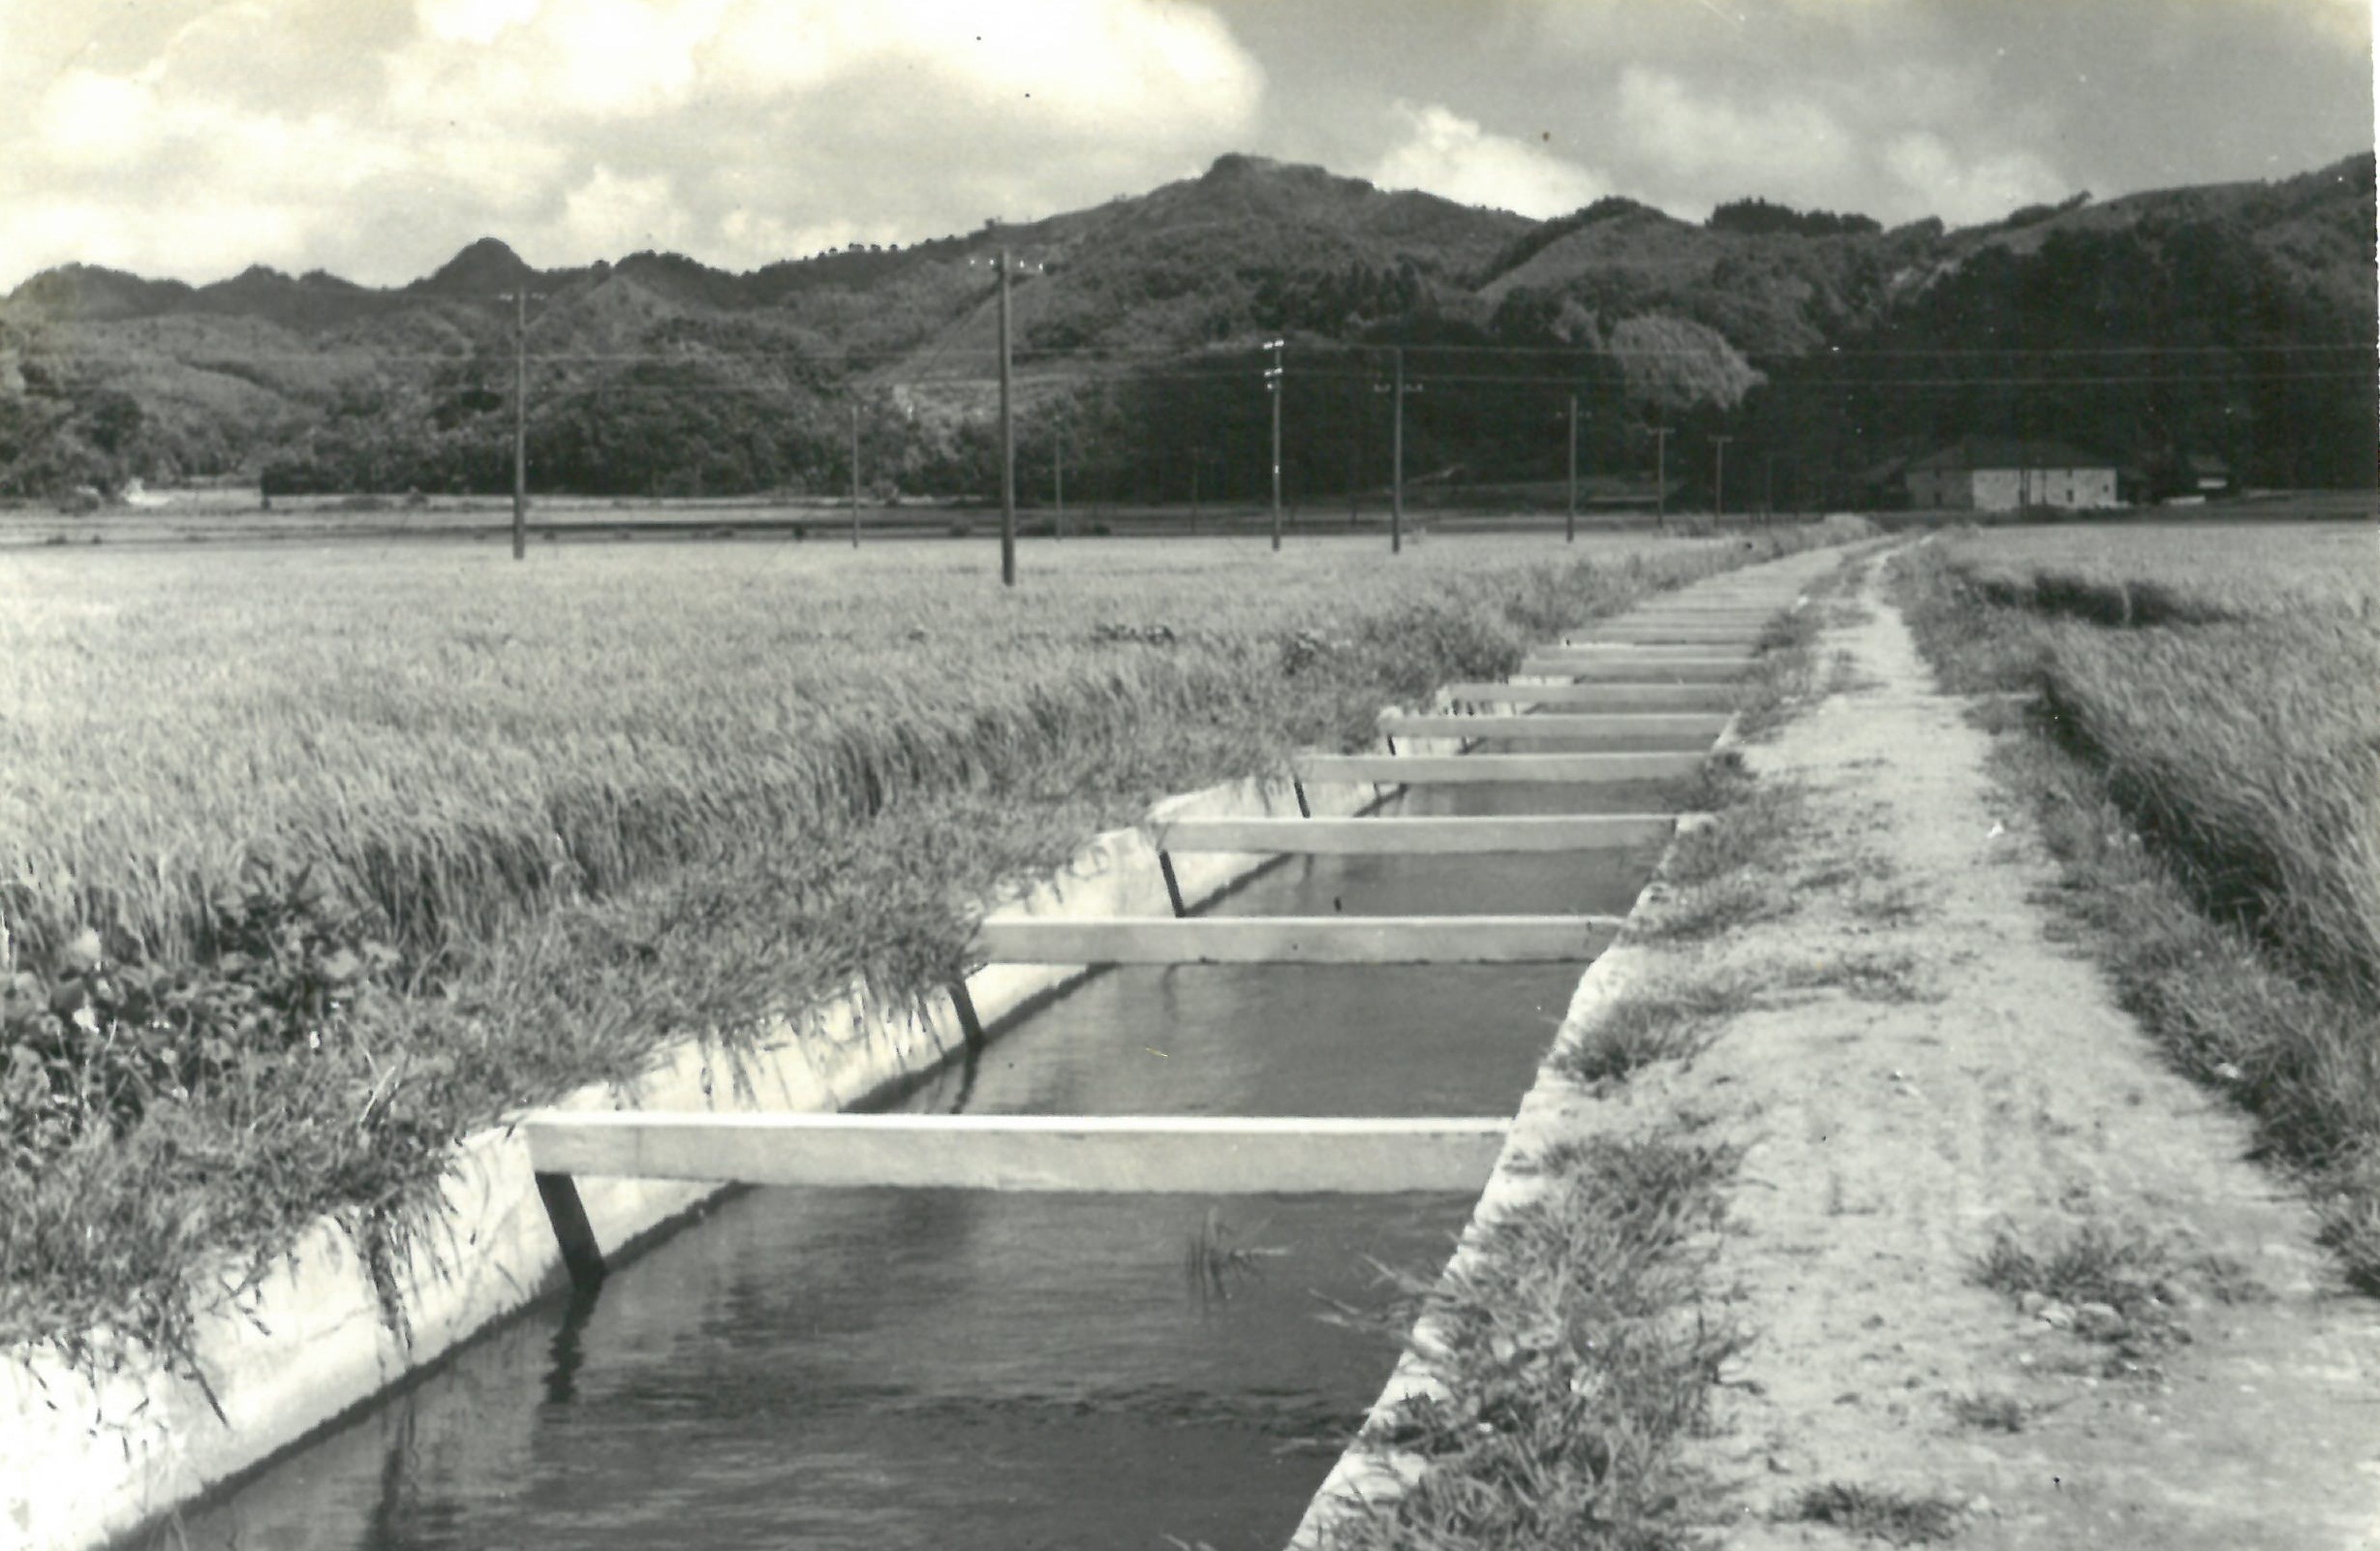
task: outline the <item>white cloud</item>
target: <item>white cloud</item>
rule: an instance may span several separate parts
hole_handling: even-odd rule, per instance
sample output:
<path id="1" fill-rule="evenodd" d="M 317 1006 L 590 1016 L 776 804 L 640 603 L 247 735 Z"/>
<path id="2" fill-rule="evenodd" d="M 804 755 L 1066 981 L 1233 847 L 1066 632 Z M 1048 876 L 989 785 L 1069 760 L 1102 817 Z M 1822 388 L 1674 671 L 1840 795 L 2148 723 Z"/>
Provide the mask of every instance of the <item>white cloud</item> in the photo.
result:
<path id="1" fill-rule="evenodd" d="M 530 20 L 538 12 L 539 0 L 420 0 L 417 10 L 421 23 L 432 35 L 440 40 L 486 45 L 507 29 Z"/>
<path id="2" fill-rule="evenodd" d="M 645 248 L 667 249 L 685 240 L 688 222 L 667 179 L 662 176 L 623 177 L 600 164 L 588 181 L 566 197 L 562 227 L 577 252 L 614 256 Z"/>
<path id="3" fill-rule="evenodd" d="M 1178 122 L 1246 123 L 1262 94 L 1262 73 L 1218 18 L 1201 8 L 1159 0 L 884 0 L 863 7 L 801 0 L 734 0 L 707 50 L 722 85 L 757 95 L 864 78 L 916 118 L 944 110 L 953 95 L 988 109 L 1060 118 L 1084 131 L 1133 139 L 1168 135 Z"/>
<path id="4" fill-rule="evenodd" d="M 141 82 L 77 68 L 63 74 L 43 97 L 38 112 L 41 143 L 68 167 L 90 168 L 129 162 L 147 145 L 152 132 L 154 105 L 150 89 Z"/>
<path id="5" fill-rule="evenodd" d="M 1621 74 L 1616 116 L 1623 135 L 1642 161 L 1666 172 L 1669 186 L 1690 190 L 1706 204 L 1745 195 L 1809 201 L 1844 183 L 1857 163 L 1856 138 L 1825 104 L 1790 95 L 1743 102 L 1697 90 L 1677 75 L 1632 65 Z"/>
<path id="6" fill-rule="evenodd" d="M 1484 131 L 1482 126 L 1436 104 L 1422 107 L 1401 102 L 1394 108 L 1405 136 L 1370 171 L 1371 180 L 1385 187 L 1422 189 L 1462 202 L 1502 208 L 1540 218 L 1570 212 L 1591 202 L 1607 190 L 1603 181 L 1592 172 L 1528 141 Z"/>
<path id="7" fill-rule="evenodd" d="M 1253 139 L 1264 73 L 1211 11 L 1181 0 L 415 0 L 411 8 L 356 7 L 349 0 L 236 0 L 95 64 L 53 71 L 15 119 L 0 119 L 6 286 L 42 265 L 84 258 L 200 280 L 255 260 L 388 284 L 425 272 L 474 236 L 496 233 L 540 264 L 576 264 L 644 246 L 676 246 L 709 262 L 749 267 L 831 242 L 902 240 L 1084 204 L 1183 173 Z"/>
<path id="8" fill-rule="evenodd" d="M 1933 134 L 1916 133 L 1896 138 L 1886 149 L 1884 164 L 1908 192 L 1911 200 L 1954 225 L 1970 225 L 1997 219 L 2025 204 L 2051 202 L 2070 192 L 2054 169 L 2035 155 L 2014 152 L 1963 157 L 1946 141 Z"/>

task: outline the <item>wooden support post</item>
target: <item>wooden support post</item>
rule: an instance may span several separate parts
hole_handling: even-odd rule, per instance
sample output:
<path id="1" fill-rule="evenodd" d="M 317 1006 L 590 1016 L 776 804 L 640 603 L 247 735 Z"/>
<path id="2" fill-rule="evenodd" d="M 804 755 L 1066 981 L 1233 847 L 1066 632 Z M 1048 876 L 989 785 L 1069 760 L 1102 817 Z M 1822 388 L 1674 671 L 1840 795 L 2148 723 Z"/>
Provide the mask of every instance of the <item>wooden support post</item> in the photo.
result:
<path id="1" fill-rule="evenodd" d="M 539 1170 L 534 1173 L 535 1184 L 554 1232 L 567 1272 L 574 1286 L 585 1290 L 600 1286 L 607 1272 L 603 1258 L 571 1173 Z"/>
<path id="2" fill-rule="evenodd" d="M 1484 1118 L 1253 1118 L 1188 1116 L 1006 1116 L 889 1114 L 544 1113 L 522 1122 L 535 1168 L 545 1174 L 731 1183 L 774 1187 L 950 1189 L 1012 1192 L 1196 1194 L 1474 1193 L 1484 1186 L 1507 1139 L 1508 1122 Z"/>
<path id="3" fill-rule="evenodd" d="M 1189 914 L 1169 851 L 1160 849 L 1159 855 L 1161 876 L 1166 888 L 1173 915 L 1178 918 L 1187 917 Z"/>
<path id="4" fill-rule="evenodd" d="M 970 1050 L 979 1050 L 986 1042 L 986 1032 L 966 982 L 963 978 L 951 982 L 948 989 L 954 1011 L 959 1019 L 965 1047 Z"/>
<path id="5" fill-rule="evenodd" d="M 977 940 L 991 962 L 1070 965 L 1134 964 L 1147 965 L 1294 963 L 1316 964 L 1421 964 L 1585 963 L 1596 957 L 1617 933 L 1620 918 L 1597 915 L 1342 917 L 1121 917 L 1076 918 L 992 917 L 981 924 Z"/>

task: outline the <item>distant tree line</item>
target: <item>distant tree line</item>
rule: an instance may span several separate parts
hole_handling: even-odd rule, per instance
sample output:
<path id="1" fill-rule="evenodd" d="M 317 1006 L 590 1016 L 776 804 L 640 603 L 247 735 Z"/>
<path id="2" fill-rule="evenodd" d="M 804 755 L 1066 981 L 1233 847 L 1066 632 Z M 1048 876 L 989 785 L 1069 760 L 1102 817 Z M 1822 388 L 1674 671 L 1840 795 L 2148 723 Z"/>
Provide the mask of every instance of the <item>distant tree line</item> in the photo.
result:
<path id="1" fill-rule="evenodd" d="M 1730 436 L 1728 504 L 1850 505 L 1874 497 L 1894 462 L 1966 435 L 2058 439 L 2120 462 L 2155 494 L 2193 453 L 2222 456 L 2250 484 L 2369 485 L 2375 465 L 2368 223 L 2332 190 L 2311 189 L 2298 227 L 2175 212 L 1963 246 L 1945 263 L 1937 225 L 1878 233 L 1869 219 L 1740 200 L 1713 211 L 1716 231 L 1836 239 L 1717 244 L 1640 204 L 1613 198 L 1530 230 L 1460 276 L 1442 263 L 1370 257 L 1328 234 L 1225 222 L 1116 240 L 1071 258 L 1063 284 L 1025 283 L 1017 295 L 1021 491 L 1041 501 L 1062 455 L 1078 500 L 1251 500 L 1269 494 L 1271 411 L 1258 339 L 1284 337 L 1283 489 L 1294 502 L 1373 500 L 1390 481 L 1393 353 L 1404 351 L 1406 471 L 1412 481 L 1493 483 L 1558 479 L 1566 463 L 1569 399 L 1579 399 L 1583 470 L 1646 479 L 1666 426 L 1672 478 L 1708 500 L 1709 437 Z M 866 276 L 893 255 L 850 254 L 850 285 L 763 271 L 732 285 L 773 298 L 740 311 L 699 314 L 699 295 L 729 281 L 662 255 L 634 261 L 649 286 L 676 287 L 684 305 L 619 336 L 612 321 L 562 311 L 531 354 L 528 455 L 533 489 L 640 497 L 846 492 L 855 407 L 869 492 L 988 498 L 999 488 L 984 276 L 945 263 Z M 441 364 L 350 350 L 337 363 L 200 360 L 214 404 L 72 357 L 37 329 L 0 317 L 0 495 L 39 495 L 149 480 L 260 469 L 267 492 L 500 493 L 511 479 L 512 364 L 509 329 L 489 306 L 457 306 L 436 319 Z M 1642 263 L 1571 264 L 1539 284 L 1514 272 L 1555 241 L 1608 221 Z M 942 339 L 964 340 L 965 365 L 933 359 Z"/>

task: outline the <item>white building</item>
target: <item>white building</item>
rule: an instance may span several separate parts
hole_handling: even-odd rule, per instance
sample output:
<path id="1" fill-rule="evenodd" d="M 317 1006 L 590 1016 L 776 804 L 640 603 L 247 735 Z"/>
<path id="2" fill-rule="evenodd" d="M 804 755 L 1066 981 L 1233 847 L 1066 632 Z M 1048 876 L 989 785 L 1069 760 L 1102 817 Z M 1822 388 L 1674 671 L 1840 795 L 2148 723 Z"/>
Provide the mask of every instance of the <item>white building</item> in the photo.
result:
<path id="1" fill-rule="evenodd" d="M 1903 477 L 1911 508 L 1921 510 L 1968 510 L 2001 512 L 2028 509 L 2101 510 L 2118 506 L 2117 470 L 2115 461 L 2053 442 L 1967 437 L 1907 465 Z"/>

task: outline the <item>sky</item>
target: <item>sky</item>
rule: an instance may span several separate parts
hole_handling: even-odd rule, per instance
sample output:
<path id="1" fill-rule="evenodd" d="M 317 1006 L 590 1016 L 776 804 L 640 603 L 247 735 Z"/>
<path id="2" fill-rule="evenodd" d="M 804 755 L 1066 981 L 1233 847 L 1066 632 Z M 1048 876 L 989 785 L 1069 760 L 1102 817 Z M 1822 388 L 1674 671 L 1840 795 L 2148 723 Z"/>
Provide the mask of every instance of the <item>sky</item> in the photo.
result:
<path id="1" fill-rule="evenodd" d="M 2374 144 L 2371 0 L 0 0 L 0 290 L 54 264 L 84 262 L 203 283 L 259 264 L 390 286 L 428 272 L 472 239 L 496 234 L 541 267 L 661 248 L 738 270 L 855 242 L 907 242 L 1080 207 L 1195 174 L 1225 151 L 1252 152 L 1544 218 L 1618 193 L 1697 220 L 1716 202 L 1748 196 L 1902 222 L 1932 214 L 1962 225 L 2071 195 L 2293 174 Z"/>

